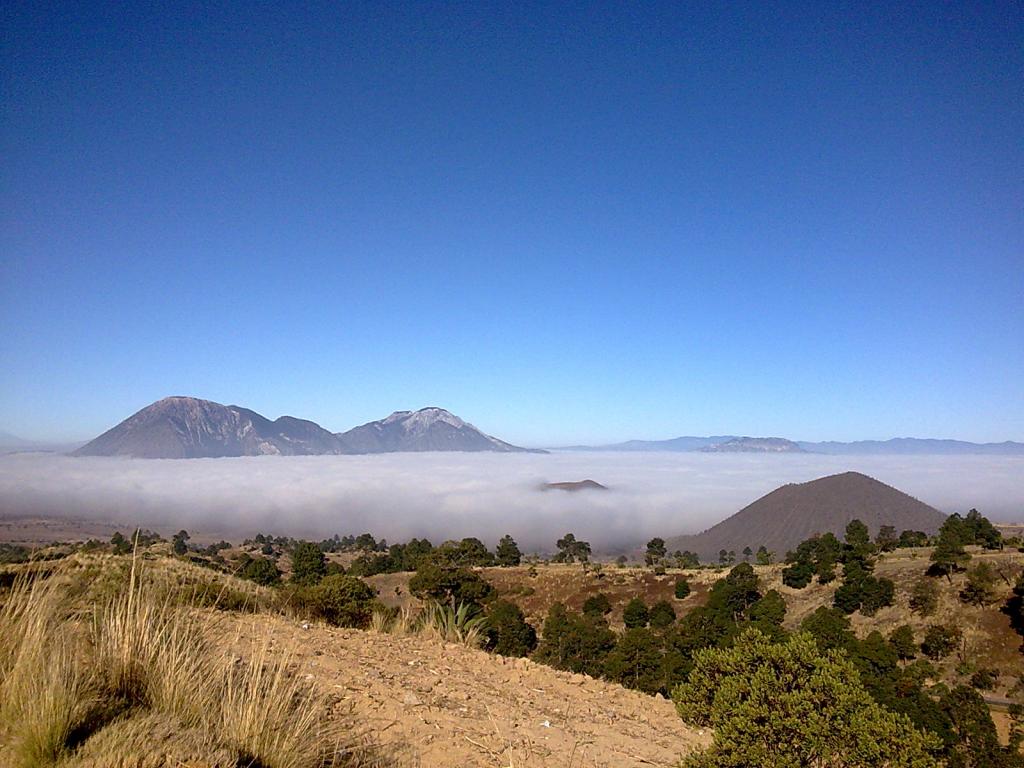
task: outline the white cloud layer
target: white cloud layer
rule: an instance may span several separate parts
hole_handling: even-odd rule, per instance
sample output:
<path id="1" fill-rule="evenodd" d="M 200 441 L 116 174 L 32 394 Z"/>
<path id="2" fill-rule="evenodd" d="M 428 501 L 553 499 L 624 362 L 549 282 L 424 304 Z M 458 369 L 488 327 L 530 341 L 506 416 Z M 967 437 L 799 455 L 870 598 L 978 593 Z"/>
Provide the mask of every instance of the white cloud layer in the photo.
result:
<path id="1" fill-rule="evenodd" d="M 438 543 L 448 537 L 477 536 L 489 543 L 509 532 L 527 549 L 551 549 L 554 540 L 569 530 L 603 550 L 637 544 L 655 535 L 666 536 L 701 531 L 783 483 L 804 481 L 848 470 L 862 471 L 948 513 L 976 507 L 995 520 L 1016 521 L 1024 518 L 1024 459 L 1017 457 L 957 456 L 858 456 L 629 453 L 484 454 L 432 453 L 361 456 L 273 457 L 181 460 L 135 460 L 22 454 L 0 457 L 0 517 L 39 515 L 102 519 L 146 526 L 179 527 L 237 537 L 260 531 L 307 537 L 368 531 L 393 542 L 423 535 Z M 611 487 L 611 492 L 539 492 L 536 487 L 544 481 L 580 480 L 588 477 Z"/>

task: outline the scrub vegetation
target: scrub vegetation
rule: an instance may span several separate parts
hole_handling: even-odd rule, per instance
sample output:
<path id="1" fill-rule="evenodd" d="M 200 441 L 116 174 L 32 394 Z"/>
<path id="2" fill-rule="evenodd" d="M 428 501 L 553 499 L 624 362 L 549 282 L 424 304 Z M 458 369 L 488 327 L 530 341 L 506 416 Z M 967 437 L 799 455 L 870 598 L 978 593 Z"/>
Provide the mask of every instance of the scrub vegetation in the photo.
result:
<path id="1" fill-rule="evenodd" d="M 934 539 L 884 529 L 874 538 L 855 520 L 842 536 L 813 536 L 773 564 L 750 545 L 738 564 L 680 567 L 658 538 L 650 542 L 640 564 L 595 562 L 588 543 L 569 533 L 557 539 L 551 559 L 523 554 L 509 535 L 492 551 L 475 538 L 433 544 L 423 539 L 389 545 L 367 534 L 312 542 L 262 534 L 236 547 L 224 542 L 200 547 L 182 530 L 168 542 L 150 531 L 24 553 L 6 568 L 0 599 L 0 755 L 5 765 L 28 766 L 88 764 L 102 756 L 137 765 L 187 763 L 289 767 L 398 764 L 404 749 L 392 743 L 382 750 L 373 731 L 336 708 L 337 700 L 296 668 L 295 648 L 276 646 L 271 614 L 293 623 L 371 632 L 382 640 L 412 638 L 541 665 L 672 701 L 683 725 L 710 735 L 700 749 L 688 736 L 677 754 L 686 767 L 791 765 L 1016 768 L 1022 765 L 1020 746 L 1024 557 L 980 513 L 951 517 Z M 220 619 L 246 613 L 265 631 L 239 645 L 224 640 Z"/>

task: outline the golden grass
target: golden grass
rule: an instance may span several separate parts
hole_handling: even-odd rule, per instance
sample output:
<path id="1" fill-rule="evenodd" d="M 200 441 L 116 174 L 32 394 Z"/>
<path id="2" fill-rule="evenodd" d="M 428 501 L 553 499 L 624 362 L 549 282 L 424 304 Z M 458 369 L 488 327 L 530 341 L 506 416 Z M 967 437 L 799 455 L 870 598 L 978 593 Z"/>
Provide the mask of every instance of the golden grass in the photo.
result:
<path id="1" fill-rule="evenodd" d="M 461 604 L 456 608 L 435 603 L 429 603 L 420 614 L 418 621 L 418 634 L 444 642 L 464 645 L 468 647 L 478 648 L 483 644 L 486 619 L 481 616 L 475 616 L 469 605 Z"/>
<path id="2" fill-rule="evenodd" d="M 376 634 L 390 634 L 395 618 L 390 610 L 384 609 L 376 609 L 372 615 L 368 630 Z"/>
<path id="3" fill-rule="evenodd" d="M 394 636 L 401 637 L 413 634 L 417 631 L 417 624 L 415 615 L 410 607 L 404 606 L 397 611 L 388 629 L 389 634 Z"/>
<path id="4" fill-rule="evenodd" d="M 474 648 L 480 648 L 485 638 L 486 619 L 476 614 L 470 606 L 462 604 L 455 608 L 435 602 L 428 602 L 418 614 L 409 607 L 403 607 L 397 610 L 384 608 L 376 610 L 372 615 L 369 630 L 378 634 L 387 634 L 398 637 L 415 635 L 440 642 L 459 644 Z"/>
<path id="5" fill-rule="evenodd" d="M 96 592 L 103 570 L 92 574 L 97 581 L 83 586 L 81 563 L 18 580 L 0 608 L 0 765 L 32 767 L 56 765 L 161 765 L 168 764 L 249 765 L 270 768 L 320 768 L 356 765 L 365 757 L 349 724 L 329 719 L 327 701 L 320 692 L 291 672 L 288 658 L 270 654 L 266 641 L 249 660 L 220 657 L 203 641 L 197 611 L 171 588 L 167 572 L 144 580 L 141 560 L 133 558 L 125 581 L 116 577 Z M 157 748 L 146 736 L 147 724 L 158 723 L 167 743 Z M 172 763 L 161 762 L 160 754 L 175 756 Z"/>
<path id="6" fill-rule="evenodd" d="M 384 607 L 379 608 L 373 612 L 369 626 L 369 630 L 377 634 L 387 634 L 397 637 L 402 637 L 417 634 L 422 626 L 416 613 L 408 606 L 404 606 L 398 609 L 391 609 Z"/>
<path id="7" fill-rule="evenodd" d="M 316 700 L 315 691 L 289 671 L 289 656 L 270 655 L 267 646 L 263 644 L 254 657 L 229 673 L 223 687 L 218 732 L 223 740 L 236 749 L 245 763 L 256 763 L 267 768 L 300 768 L 329 762 L 340 734 L 332 734 L 322 720 L 321 712 L 307 703 Z"/>
<path id="8" fill-rule="evenodd" d="M 213 705 L 209 680 L 218 673 L 197 640 L 199 629 L 197 621 L 189 613 L 154 595 L 145 586 L 132 584 L 125 592 L 96 609 L 92 624 L 91 646 L 100 686 L 108 696 L 135 706 L 140 706 L 175 716 L 184 726 L 199 725 Z"/>
<path id="9" fill-rule="evenodd" d="M 72 633 L 53 632 L 54 619 L 61 607 L 60 592 L 55 584 L 43 582 L 37 586 L 19 581 L 0 613 L 0 743 L 5 743 L 13 764 L 25 766 L 41 766 L 53 763 L 65 753 L 74 732 L 88 716 L 94 703 L 87 672 L 79 662 L 80 637 Z"/>

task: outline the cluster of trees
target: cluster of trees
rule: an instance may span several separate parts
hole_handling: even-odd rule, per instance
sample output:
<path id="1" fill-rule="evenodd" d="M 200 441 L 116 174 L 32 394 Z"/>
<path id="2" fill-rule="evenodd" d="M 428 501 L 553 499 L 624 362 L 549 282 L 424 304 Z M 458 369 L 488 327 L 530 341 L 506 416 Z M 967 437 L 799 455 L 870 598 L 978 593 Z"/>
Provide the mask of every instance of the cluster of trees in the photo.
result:
<path id="1" fill-rule="evenodd" d="M 971 555 L 964 550 L 967 545 L 979 545 L 986 549 L 994 550 L 1002 548 L 1003 542 L 1001 534 L 990 521 L 974 508 L 964 518 L 955 512 L 943 522 L 931 556 L 931 575 L 943 575 L 950 579 L 953 573 L 963 570 Z"/>
<path id="2" fill-rule="evenodd" d="M 557 554 L 552 558 L 553 562 L 560 563 L 588 562 L 592 552 L 589 542 L 577 540 L 573 533 L 568 533 L 556 541 Z"/>
<path id="3" fill-rule="evenodd" d="M 654 537 L 647 544 L 644 556 L 644 561 L 647 566 L 656 567 L 662 567 L 670 565 L 680 568 L 697 568 L 700 564 L 698 555 L 688 550 L 676 550 L 669 555 L 665 540 L 659 537 Z M 622 556 L 619 562 L 623 565 L 627 562 L 627 558 Z"/>
<path id="4" fill-rule="evenodd" d="M 112 549 L 115 554 L 126 554 L 131 553 L 137 541 L 139 547 L 147 547 L 166 540 L 160 534 L 146 529 L 134 529 L 127 538 L 120 531 L 116 531 L 110 538 L 110 544 Z"/>
<path id="5" fill-rule="evenodd" d="M 560 669 L 602 677 L 648 693 L 670 693 L 687 722 L 716 729 L 714 747 L 692 758 L 687 766 L 828 764 L 866 767 L 878 765 L 934 766 L 940 758 L 949 766 L 1022 767 L 1016 748 L 1000 746 L 989 712 L 977 690 L 992 688 L 996 670 L 975 668 L 968 686 L 928 685 L 939 676 L 932 663 L 962 650 L 960 629 L 945 623 L 930 624 L 919 639 L 910 625 L 897 626 L 887 637 L 876 631 L 859 640 L 850 626 L 848 604 L 820 608 L 805 619 L 793 636 L 782 628 L 786 607 L 781 595 L 773 591 L 762 593 L 750 565 L 739 564 L 713 586 L 706 604 L 678 619 L 670 602 L 648 606 L 636 598 L 623 611 L 624 633 L 615 633 L 608 624 L 611 605 L 605 595 L 590 596 L 578 613 L 556 603 L 549 612 L 533 659 Z M 836 542 L 824 545 L 821 558 L 834 554 L 833 569 L 843 564 L 843 586 L 862 590 L 872 564 L 870 554 L 883 546 L 869 541 L 865 529 L 855 525 L 837 551 Z M 1024 575 L 1015 586 L 1017 626 L 1024 627 Z M 929 587 L 916 597 L 923 610 L 934 610 L 934 581 L 922 580 Z M 677 596 L 686 597 L 690 585 L 680 579 Z"/>
<path id="6" fill-rule="evenodd" d="M 414 538 L 404 544 L 398 543 L 390 545 L 385 552 L 365 552 L 357 557 L 349 568 L 352 575 L 369 576 L 381 573 L 393 573 L 407 571 L 414 571 L 418 566 L 421 559 L 434 551 L 434 547 L 430 540 Z"/>
<path id="7" fill-rule="evenodd" d="M 515 540 L 506 534 L 499 541 L 493 553 L 477 538 L 469 537 L 456 541 L 448 541 L 435 548 L 428 539 L 413 539 L 404 544 L 393 544 L 384 552 L 376 554 L 364 553 L 353 562 L 350 572 L 361 576 L 417 570 L 422 562 L 430 557 L 464 567 L 487 567 L 492 566 L 511 567 L 519 565 L 522 560 L 522 554 Z"/>
<path id="8" fill-rule="evenodd" d="M 995 730 L 988 710 L 979 694 L 969 686 L 958 686 L 951 689 L 941 684 L 925 688 L 925 681 L 938 677 L 932 663 L 959 650 L 961 638 L 959 627 L 946 624 L 932 624 L 926 630 L 920 643 L 916 642 L 913 629 L 908 625 L 897 627 L 886 638 L 876 631 L 859 640 L 851 629 L 848 618 L 838 609 L 822 607 L 801 623 L 801 631 L 812 637 L 822 653 L 839 653 L 850 662 L 858 675 L 858 682 L 877 704 L 907 720 L 916 728 L 938 738 L 937 754 L 945 758 L 949 766 L 984 766 L 988 768 L 1019 768 L 1022 764 L 1015 744 L 1008 748 L 1001 747 L 995 737 Z M 971 676 L 971 686 L 983 689 L 991 688 L 995 675 L 994 669 L 980 668 Z"/>
<path id="9" fill-rule="evenodd" d="M 382 608 L 373 589 L 358 578 L 345 573 L 341 566 L 327 561 L 324 553 L 318 544 L 306 541 L 297 541 L 290 551 L 292 569 L 288 584 L 283 586 L 283 600 L 297 611 L 339 626 L 365 628 L 369 623 L 375 610 Z M 275 563 L 267 558 L 252 557 L 243 561 L 242 576 L 273 585 L 281 579 Z"/>
<path id="10" fill-rule="evenodd" d="M 363 533 L 358 535 L 350 535 L 340 536 L 336 534 L 317 543 L 323 553 L 387 551 L 388 547 L 386 540 L 377 541 L 371 533 Z M 300 541 L 288 536 L 276 536 L 268 534 L 258 533 L 254 538 L 244 540 L 244 546 L 261 549 L 261 554 L 271 555 L 290 550 Z"/>
<path id="11" fill-rule="evenodd" d="M 239 557 L 237 575 L 263 586 L 272 586 L 280 583 L 282 574 L 274 560 L 266 557 L 253 557 L 244 553 Z"/>
<path id="12" fill-rule="evenodd" d="M 655 567 L 669 565 L 674 565 L 679 568 L 696 568 L 700 566 L 700 560 L 695 552 L 675 550 L 669 557 L 664 539 L 655 536 L 647 544 L 644 556 L 645 565 Z M 755 553 L 749 545 L 742 550 L 743 562 L 749 562 L 753 556 L 758 565 L 767 565 L 772 562 L 773 556 L 762 544 Z M 737 558 L 736 551 L 722 549 L 719 553 L 718 563 L 723 566 L 734 564 Z"/>
<path id="13" fill-rule="evenodd" d="M 890 579 L 873 576 L 875 546 L 871 541 L 867 527 L 860 520 L 853 520 L 848 526 L 845 533 L 845 542 L 841 560 L 843 567 L 842 583 L 836 591 L 834 598 L 834 605 L 848 615 L 858 610 L 865 615 L 874 615 L 879 609 L 894 604 L 895 586 Z"/>
<path id="14" fill-rule="evenodd" d="M 852 613 L 859 610 L 866 615 L 872 615 L 879 609 L 894 603 L 895 586 L 891 580 L 874 576 L 874 554 L 888 546 L 894 548 L 898 540 L 891 526 L 879 532 L 879 538 L 872 542 L 868 529 L 859 519 L 848 523 L 842 543 L 831 532 L 807 539 L 786 556 L 787 567 L 783 569 L 782 578 L 785 585 L 798 589 L 805 588 L 815 577 L 820 584 L 826 584 L 836 579 L 836 566 L 842 564 L 842 583 L 835 593 L 834 605 L 845 613 Z"/>
<path id="15" fill-rule="evenodd" d="M 559 602 L 552 606 L 544 623 L 541 640 L 533 659 L 560 669 L 602 677 L 650 693 L 660 692 L 665 695 L 685 677 L 692 665 L 693 654 L 698 649 L 727 642 L 747 626 L 758 626 L 773 637 L 780 633 L 786 605 L 775 591 L 762 595 L 758 588 L 757 578 L 749 564 L 740 564 L 714 586 L 705 605 L 695 609 L 678 621 L 672 604 L 664 600 L 649 606 L 636 597 L 624 609 L 625 632 L 618 636 L 609 626 L 607 616 L 611 609 L 607 596 L 597 595 L 585 601 L 582 612 L 573 612 Z M 676 594 L 685 597 L 689 592 L 688 582 L 679 580 Z"/>
<path id="16" fill-rule="evenodd" d="M 131 553 L 136 544 L 142 548 L 166 541 L 160 534 L 149 530 L 140 528 L 133 531 L 127 536 L 116 530 L 109 540 L 109 544 L 114 554 L 122 555 Z M 221 562 L 220 552 L 231 547 L 229 542 L 222 540 L 204 547 L 189 544 L 191 537 L 186 530 L 180 530 L 171 537 L 171 548 L 174 555 L 183 556 L 193 554 L 214 558 Z M 93 549 L 100 543 L 90 539 L 86 544 L 86 549 Z"/>

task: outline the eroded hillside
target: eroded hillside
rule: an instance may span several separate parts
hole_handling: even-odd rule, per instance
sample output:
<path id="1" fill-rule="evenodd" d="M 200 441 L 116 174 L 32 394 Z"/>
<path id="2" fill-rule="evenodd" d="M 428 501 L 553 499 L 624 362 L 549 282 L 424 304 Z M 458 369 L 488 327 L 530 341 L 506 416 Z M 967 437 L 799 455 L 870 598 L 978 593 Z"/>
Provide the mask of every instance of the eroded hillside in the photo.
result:
<path id="1" fill-rule="evenodd" d="M 589 677 L 561 672 L 523 658 L 507 658 L 458 645 L 413 636 L 399 637 L 372 632 L 301 623 L 277 617 L 227 615 L 212 623 L 223 642 L 245 655 L 253 652 L 253 638 L 270 637 L 274 651 L 289 655 L 299 672 L 333 696 L 337 717 L 353 717 L 406 762 L 426 768 L 518 766 L 595 766 L 671 766 L 695 746 L 710 742 L 709 735 L 686 728 L 670 702 Z"/>

